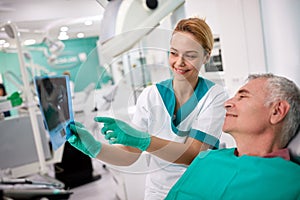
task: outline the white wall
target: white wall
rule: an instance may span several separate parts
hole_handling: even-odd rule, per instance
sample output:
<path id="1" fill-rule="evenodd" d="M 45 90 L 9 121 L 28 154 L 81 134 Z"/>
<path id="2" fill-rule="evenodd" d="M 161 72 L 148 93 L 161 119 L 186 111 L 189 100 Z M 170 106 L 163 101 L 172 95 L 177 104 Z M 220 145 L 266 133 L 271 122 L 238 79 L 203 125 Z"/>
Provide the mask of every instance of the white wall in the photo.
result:
<path id="1" fill-rule="evenodd" d="M 263 25 L 264 29 L 265 49 L 267 59 L 267 63 L 268 71 L 277 74 L 285 76 L 293 80 L 300 86 L 300 36 L 300 11 L 300 0 L 261 0 L 262 13 Z"/>
<path id="2" fill-rule="evenodd" d="M 205 17 L 213 32 L 220 35 L 221 45 L 225 71 L 224 75 L 225 79 L 225 83 L 228 89 L 231 95 L 243 82 L 249 73 L 256 73 L 269 72 L 288 77 L 300 85 L 300 27 L 299 18 L 300 20 L 300 0 L 228 0 L 224 1 L 220 0 L 186 0 L 186 10 L 187 16 L 197 15 L 201 17 Z"/>

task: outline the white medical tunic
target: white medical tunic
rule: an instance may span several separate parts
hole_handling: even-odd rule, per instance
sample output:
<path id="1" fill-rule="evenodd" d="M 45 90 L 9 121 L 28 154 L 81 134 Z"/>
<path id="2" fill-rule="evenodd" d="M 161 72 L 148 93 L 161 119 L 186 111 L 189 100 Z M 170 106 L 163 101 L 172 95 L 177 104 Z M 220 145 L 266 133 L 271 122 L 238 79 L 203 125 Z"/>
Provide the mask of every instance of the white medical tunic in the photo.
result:
<path id="1" fill-rule="evenodd" d="M 133 124 L 138 128 L 160 138 L 181 143 L 184 143 L 189 136 L 202 142 L 210 145 L 215 148 L 218 148 L 225 114 L 224 103 L 228 97 L 223 87 L 203 78 L 200 77 L 194 93 L 186 103 L 184 103 L 174 116 L 174 111 L 176 103 L 174 91 L 172 85 L 172 79 L 167 80 L 145 88 L 137 100 L 136 111 L 133 117 Z M 184 172 L 187 166 L 168 162 L 151 154 L 149 165 L 147 172 L 145 191 L 145 199 L 164 199 L 171 188 Z"/>

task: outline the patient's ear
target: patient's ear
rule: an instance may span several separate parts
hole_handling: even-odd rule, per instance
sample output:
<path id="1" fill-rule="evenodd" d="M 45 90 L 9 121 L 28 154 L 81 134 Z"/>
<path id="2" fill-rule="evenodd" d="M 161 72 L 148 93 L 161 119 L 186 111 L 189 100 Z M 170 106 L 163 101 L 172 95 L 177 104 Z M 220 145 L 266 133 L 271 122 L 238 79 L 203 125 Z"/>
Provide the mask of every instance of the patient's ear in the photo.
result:
<path id="1" fill-rule="evenodd" d="M 273 104 L 271 119 L 270 119 L 272 124 L 276 124 L 280 122 L 284 119 L 288 112 L 290 108 L 290 106 L 288 102 L 284 100 L 276 102 L 274 105 Z"/>

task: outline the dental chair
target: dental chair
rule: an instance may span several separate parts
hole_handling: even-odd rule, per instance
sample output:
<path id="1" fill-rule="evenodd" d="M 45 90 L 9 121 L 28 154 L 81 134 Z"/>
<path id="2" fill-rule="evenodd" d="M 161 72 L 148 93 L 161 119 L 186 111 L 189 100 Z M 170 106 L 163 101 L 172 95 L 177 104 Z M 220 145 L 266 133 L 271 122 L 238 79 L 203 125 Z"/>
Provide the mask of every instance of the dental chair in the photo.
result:
<path id="1" fill-rule="evenodd" d="M 291 160 L 299 164 L 300 164 L 300 129 L 299 127 L 298 132 L 290 142 L 289 141 L 288 147 L 290 151 L 291 155 Z"/>

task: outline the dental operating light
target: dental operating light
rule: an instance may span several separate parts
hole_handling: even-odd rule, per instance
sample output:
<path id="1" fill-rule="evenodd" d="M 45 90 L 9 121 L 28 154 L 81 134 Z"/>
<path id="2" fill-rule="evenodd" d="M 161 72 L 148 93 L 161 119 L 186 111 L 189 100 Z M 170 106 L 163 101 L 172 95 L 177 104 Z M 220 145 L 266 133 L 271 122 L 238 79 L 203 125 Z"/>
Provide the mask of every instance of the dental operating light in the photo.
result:
<path id="1" fill-rule="evenodd" d="M 119 55 L 133 47 L 136 44 L 145 36 L 151 32 L 154 28 L 158 26 L 163 19 L 174 12 L 184 4 L 185 0 L 111 0 L 106 5 L 102 21 L 100 35 L 100 60 L 103 65 L 111 62 L 113 58 Z"/>

